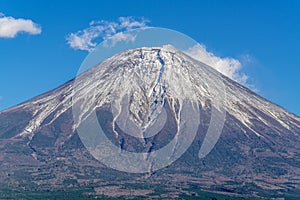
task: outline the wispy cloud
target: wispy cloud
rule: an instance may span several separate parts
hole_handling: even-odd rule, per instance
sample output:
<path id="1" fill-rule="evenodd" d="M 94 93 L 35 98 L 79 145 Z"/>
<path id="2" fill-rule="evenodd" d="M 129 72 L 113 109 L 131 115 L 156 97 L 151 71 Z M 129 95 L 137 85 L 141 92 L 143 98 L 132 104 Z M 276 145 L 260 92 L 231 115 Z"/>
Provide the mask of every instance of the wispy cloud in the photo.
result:
<path id="1" fill-rule="evenodd" d="M 133 35 L 128 33 L 119 32 L 114 35 L 110 37 L 109 36 L 110 42 L 110 44 L 106 43 L 108 42 L 106 40 L 104 45 L 107 47 L 111 46 L 115 46 L 116 43 L 121 41 L 130 42 L 134 42 L 136 37 L 136 36 Z"/>
<path id="2" fill-rule="evenodd" d="M 241 62 L 239 60 L 232 58 L 227 57 L 223 58 L 217 56 L 210 52 L 208 52 L 205 46 L 201 44 L 198 44 L 188 49 L 185 53 L 186 53 L 195 59 L 196 59 L 214 68 L 226 76 L 244 85 L 249 86 L 251 86 L 247 84 L 248 77 L 247 75 L 241 72 L 242 66 Z"/>
<path id="3" fill-rule="evenodd" d="M 19 33 L 26 33 L 34 35 L 39 34 L 40 34 L 42 30 L 40 25 L 39 25 L 35 23 L 31 20 L 30 19 L 16 18 L 10 16 L 6 16 L 2 13 L 0 13 L 0 38 L 14 38 Z"/>
<path id="4" fill-rule="evenodd" d="M 141 28 L 145 27 L 149 21 L 143 18 L 138 19 L 131 17 L 121 17 L 115 22 L 102 20 L 98 21 L 91 21 L 88 28 L 83 29 L 78 31 L 74 33 L 70 33 L 66 38 L 67 41 L 71 48 L 79 50 L 91 51 L 102 41 L 107 39 L 111 39 L 111 44 L 109 45 L 114 45 L 118 42 L 123 41 L 129 42 L 135 40 L 135 36 L 127 33 L 123 33 L 123 31 L 128 31 L 137 28 Z"/>

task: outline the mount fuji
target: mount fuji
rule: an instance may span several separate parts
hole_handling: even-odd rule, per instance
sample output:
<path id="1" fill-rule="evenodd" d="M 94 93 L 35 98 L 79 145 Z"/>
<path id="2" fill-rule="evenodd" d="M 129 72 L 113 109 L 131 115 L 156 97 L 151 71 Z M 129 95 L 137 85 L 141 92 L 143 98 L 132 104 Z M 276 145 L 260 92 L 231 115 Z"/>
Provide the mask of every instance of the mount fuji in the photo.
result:
<path id="1" fill-rule="evenodd" d="M 209 66 L 192 58 L 169 45 L 161 47 L 146 47 L 127 50 L 112 56 L 59 87 L 16 106 L 0 112 L 0 188 L 5 198 L 10 197 L 8 193 L 14 191 L 32 192 L 37 191 L 51 192 L 62 191 L 83 191 L 83 194 L 114 197 L 167 198 L 198 198 L 209 193 L 232 198 L 266 199 L 277 198 L 296 199 L 300 197 L 300 118 L 256 94 L 238 83 L 221 74 Z M 94 127 L 95 118 L 103 136 L 99 137 L 97 131 Z M 108 151 L 107 141 L 117 153 Z"/>

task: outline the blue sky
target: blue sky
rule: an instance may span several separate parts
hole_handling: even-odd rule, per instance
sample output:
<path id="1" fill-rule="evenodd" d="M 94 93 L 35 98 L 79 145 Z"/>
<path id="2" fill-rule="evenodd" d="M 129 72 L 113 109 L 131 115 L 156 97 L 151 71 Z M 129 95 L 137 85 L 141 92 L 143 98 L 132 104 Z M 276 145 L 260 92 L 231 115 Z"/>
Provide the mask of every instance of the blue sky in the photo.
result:
<path id="1" fill-rule="evenodd" d="M 28 0 L 26 1 L 0 0 L 0 23 L 3 18 L 12 20 L 27 19 L 21 23 L 26 23 L 26 28 L 19 26 L 23 33 L 8 32 L 0 28 L 0 110 L 10 107 L 56 87 L 75 77 L 81 63 L 89 52 L 71 48 L 66 39 L 71 33 L 76 34 L 81 30 L 89 29 L 91 21 L 105 20 L 107 22 L 121 23 L 119 17 L 131 17 L 139 22 L 147 20 L 146 24 L 150 26 L 163 27 L 179 31 L 189 36 L 201 44 L 205 45 L 207 51 L 221 58 L 228 57 L 239 61 L 242 66 L 238 73 L 248 75 L 247 84 L 255 88 L 259 94 L 294 113 L 300 115 L 300 82 L 299 78 L 300 70 L 300 61 L 299 57 L 300 49 L 300 1 L 294 1 L 173 1 L 88 1 Z M 95 38 L 94 43 L 101 40 L 101 38 Z"/>

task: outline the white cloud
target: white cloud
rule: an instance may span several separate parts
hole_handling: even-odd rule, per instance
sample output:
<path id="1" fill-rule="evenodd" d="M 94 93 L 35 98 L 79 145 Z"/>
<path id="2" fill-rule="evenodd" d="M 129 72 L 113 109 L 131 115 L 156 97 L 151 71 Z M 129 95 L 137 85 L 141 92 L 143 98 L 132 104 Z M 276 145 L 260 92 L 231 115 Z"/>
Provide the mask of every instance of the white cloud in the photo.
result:
<path id="1" fill-rule="evenodd" d="M 75 33 L 71 33 L 67 38 L 68 43 L 71 47 L 75 49 L 91 51 L 97 44 L 97 43 L 91 41 L 95 38 L 98 37 L 97 34 L 96 34 L 91 31 L 84 30 L 74 34 Z"/>
<path id="2" fill-rule="evenodd" d="M 130 30 L 136 28 L 145 27 L 147 25 L 148 21 L 148 20 L 143 19 L 139 21 L 136 20 L 132 17 L 120 17 L 119 19 L 120 23 L 120 27 L 123 28 L 127 29 L 125 30 Z"/>
<path id="3" fill-rule="evenodd" d="M 103 41 L 103 40 L 110 39 L 112 41 L 110 45 L 114 45 L 118 42 L 122 41 L 129 42 L 135 40 L 135 36 L 127 33 L 123 33 L 123 31 L 128 31 L 133 29 L 138 28 L 146 27 L 148 20 L 142 19 L 138 20 L 132 17 L 120 17 L 117 22 L 114 22 L 102 20 L 98 21 L 91 21 L 88 28 L 78 31 L 75 33 L 70 33 L 66 38 L 67 41 L 71 48 L 81 50 L 92 51 L 99 42 L 99 39 Z"/>
<path id="4" fill-rule="evenodd" d="M 26 33 L 34 35 L 36 34 L 40 34 L 41 32 L 42 31 L 40 26 L 29 19 L 24 19 L 20 18 L 16 19 L 16 18 L 10 16 L 6 16 L 2 13 L 0 13 L 0 38 L 14 38 L 19 33 Z"/>
<path id="5" fill-rule="evenodd" d="M 110 37 L 109 36 L 110 42 L 110 44 L 107 43 L 107 41 L 105 41 L 104 46 L 109 47 L 115 46 L 116 43 L 121 41 L 130 42 L 134 42 L 136 37 L 136 36 L 133 35 L 128 33 L 119 32 L 114 35 Z"/>
<path id="6" fill-rule="evenodd" d="M 240 61 L 236 59 L 227 57 L 223 58 L 217 56 L 210 52 L 208 52 L 205 46 L 201 44 L 198 44 L 188 49 L 185 53 L 186 53 L 193 58 L 198 60 L 212 67 L 226 76 L 244 85 L 247 85 L 247 82 L 248 76 L 243 73 L 240 72 L 242 67 L 242 65 Z"/>

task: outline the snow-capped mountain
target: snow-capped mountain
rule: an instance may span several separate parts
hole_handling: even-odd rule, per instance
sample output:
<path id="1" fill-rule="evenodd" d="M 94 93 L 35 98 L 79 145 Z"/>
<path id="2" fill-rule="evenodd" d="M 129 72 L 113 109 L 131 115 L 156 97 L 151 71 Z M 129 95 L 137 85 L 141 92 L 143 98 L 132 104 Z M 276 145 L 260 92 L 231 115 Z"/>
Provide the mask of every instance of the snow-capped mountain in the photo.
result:
<path id="1" fill-rule="evenodd" d="M 132 116 L 140 125 L 146 123 L 146 119 L 153 110 L 164 102 L 164 99 L 170 101 L 172 105 L 177 101 L 180 106 L 185 99 L 197 102 L 203 107 L 206 107 L 205 102 L 214 98 L 219 98 L 213 95 L 221 95 L 222 99 L 218 99 L 219 109 L 224 109 L 229 114 L 233 116 L 251 130 L 252 123 L 251 120 L 256 119 L 262 120 L 267 126 L 273 126 L 275 125 L 263 119 L 265 115 L 269 116 L 273 121 L 280 125 L 282 129 L 292 130 L 300 127 L 297 123 L 300 118 L 288 112 L 282 108 L 266 100 L 217 72 L 210 67 L 191 58 L 179 51 L 168 46 L 160 48 L 144 48 L 125 51 L 106 60 L 75 79 L 75 83 L 70 82 L 57 89 L 50 95 L 43 95 L 18 106 L 8 110 L 24 108 L 33 111 L 33 117 L 24 130 L 23 134 L 30 133 L 36 130 L 47 117 L 54 115 L 51 122 L 57 118 L 79 100 L 83 100 L 80 106 L 85 107 L 86 112 L 109 103 L 116 95 L 121 98 L 126 94 L 132 92 L 134 96 L 131 108 Z M 78 124 L 82 119 L 82 117 L 87 114 L 82 112 Z M 142 116 L 136 115 L 141 110 Z M 76 99 L 72 99 L 75 91 Z M 258 136 L 261 135 L 254 131 Z"/>
<path id="2" fill-rule="evenodd" d="M 161 181 L 161 177 L 172 177 L 174 185 L 184 182 L 186 188 L 196 183 L 201 188 L 228 192 L 278 196 L 300 189 L 300 118 L 263 98 L 204 64 L 194 59 L 170 46 L 126 50 L 107 59 L 62 86 L 14 107 L 0 112 L 0 175 L 2 184 L 16 184 L 26 188 L 24 177 L 20 176 L 20 172 L 27 174 L 30 184 L 38 187 L 49 184 L 62 187 L 64 181 L 71 178 L 75 180 L 75 185 L 86 185 L 92 182 L 113 180 L 104 176 L 109 170 L 100 162 L 96 161 L 84 147 L 78 137 L 80 126 L 94 113 L 102 123 L 108 137 L 118 148 L 133 151 L 151 152 L 153 148 L 159 149 L 175 138 L 174 146 L 178 144 L 185 138 L 176 138 L 176 133 L 183 129 L 187 134 L 196 130 L 185 153 L 176 161 L 168 167 L 161 170 L 142 181 Z M 133 180 L 141 180 L 141 175 L 135 174 Z M 126 112 L 121 109 L 125 105 L 129 108 Z M 165 116 L 172 116 L 163 122 Z M 112 170 L 111 174 L 121 173 Z M 150 173 L 157 171 L 149 169 Z M 128 177 L 123 173 L 121 177 Z M 160 130 L 158 135 L 153 134 Z M 200 126 L 195 128 L 195 123 Z M 209 135 L 214 135 L 214 139 Z"/>

